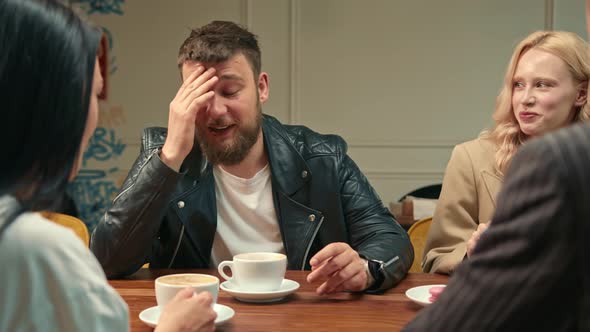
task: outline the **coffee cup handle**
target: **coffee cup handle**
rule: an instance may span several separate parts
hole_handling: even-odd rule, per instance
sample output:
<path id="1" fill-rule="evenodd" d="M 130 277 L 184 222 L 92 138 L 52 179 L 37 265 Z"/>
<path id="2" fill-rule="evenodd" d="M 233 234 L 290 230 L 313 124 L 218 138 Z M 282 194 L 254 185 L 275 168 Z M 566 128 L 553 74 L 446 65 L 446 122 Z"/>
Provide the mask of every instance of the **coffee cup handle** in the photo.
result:
<path id="1" fill-rule="evenodd" d="M 221 276 L 225 279 L 229 281 L 233 279 L 234 272 L 233 271 L 233 261 L 222 261 L 218 266 L 218 271 Z M 223 269 L 225 269 L 223 268 L 227 267 L 232 271 L 232 275 L 231 277 L 226 274 Z"/>

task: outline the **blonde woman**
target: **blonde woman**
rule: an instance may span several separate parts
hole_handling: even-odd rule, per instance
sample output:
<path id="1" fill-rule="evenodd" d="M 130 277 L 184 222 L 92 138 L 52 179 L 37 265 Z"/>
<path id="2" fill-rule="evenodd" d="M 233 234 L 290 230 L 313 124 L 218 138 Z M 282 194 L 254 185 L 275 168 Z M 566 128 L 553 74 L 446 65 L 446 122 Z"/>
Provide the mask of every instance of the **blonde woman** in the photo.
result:
<path id="1" fill-rule="evenodd" d="M 587 43 L 573 32 L 541 31 L 533 33 L 520 42 L 513 53 L 505 77 L 503 87 L 497 99 L 494 116 L 495 125 L 492 129 L 482 132 L 477 139 L 457 145 L 454 149 L 447 167 L 439 200 L 425 247 L 422 267 L 425 272 L 432 272 L 450 274 L 461 261 L 469 256 L 494 213 L 496 196 L 501 187 L 503 175 L 519 147 L 530 138 L 542 135 L 575 122 L 588 120 L 589 114 L 587 102 L 588 81 L 590 77 L 590 66 Z"/>

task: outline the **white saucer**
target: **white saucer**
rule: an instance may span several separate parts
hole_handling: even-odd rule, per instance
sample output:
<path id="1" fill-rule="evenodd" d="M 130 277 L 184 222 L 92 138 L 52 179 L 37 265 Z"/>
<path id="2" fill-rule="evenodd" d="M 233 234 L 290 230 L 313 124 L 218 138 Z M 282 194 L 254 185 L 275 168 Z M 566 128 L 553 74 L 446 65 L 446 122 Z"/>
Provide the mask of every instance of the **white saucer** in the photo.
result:
<path id="1" fill-rule="evenodd" d="M 434 285 L 427 285 L 415 287 L 408 289 L 405 293 L 406 297 L 407 297 L 415 303 L 422 306 L 426 306 L 432 303 L 429 299 L 431 296 L 429 289 L 436 286 L 443 287 L 447 286 L 443 284 L 436 284 Z"/>
<path id="2" fill-rule="evenodd" d="M 160 314 L 160 310 L 158 306 L 154 306 L 149 308 L 142 311 L 139 315 L 140 320 L 149 326 L 155 328 L 157 324 Z M 227 306 L 219 304 L 214 304 L 214 310 L 217 314 L 217 317 L 215 321 L 215 325 L 219 325 L 224 323 L 233 317 L 235 313 L 233 309 Z"/>
<path id="3" fill-rule="evenodd" d="M 220 288 L 234 297 L 239 300 L 245 302 L 259 303 L 276 302 L 282 300 L 288 295 L 296 291 L 301 286 L 298 282 L 284 278 L 279 289 L 279 290 L 267 292 L 252 292 L 238 289 L 231 281 L 226 281 L 221 283 Z"/>

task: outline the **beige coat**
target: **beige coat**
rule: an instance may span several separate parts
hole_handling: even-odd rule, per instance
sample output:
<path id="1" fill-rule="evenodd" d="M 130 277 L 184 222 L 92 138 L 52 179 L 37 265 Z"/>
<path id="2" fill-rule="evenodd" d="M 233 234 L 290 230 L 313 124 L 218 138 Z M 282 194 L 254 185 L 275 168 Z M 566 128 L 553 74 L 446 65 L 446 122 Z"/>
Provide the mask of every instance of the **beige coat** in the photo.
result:
<path id="1" fill-rule="evenodd" d="M 466 254 L 466 244 L 477 227 L 479 223 L 488 223 L 492 218 L 496 204 L 495 200 L 502 184 L 502 177 L 496 169 L 494 159 L 495 149 L 493 143 L 488 140 L 480 138 L 457 145 L 454 149 L 445 173 L 442 189 L 425 246 L 422 267 L 425 272 L 451 273 L 454 269 L 464 258 Z"/>

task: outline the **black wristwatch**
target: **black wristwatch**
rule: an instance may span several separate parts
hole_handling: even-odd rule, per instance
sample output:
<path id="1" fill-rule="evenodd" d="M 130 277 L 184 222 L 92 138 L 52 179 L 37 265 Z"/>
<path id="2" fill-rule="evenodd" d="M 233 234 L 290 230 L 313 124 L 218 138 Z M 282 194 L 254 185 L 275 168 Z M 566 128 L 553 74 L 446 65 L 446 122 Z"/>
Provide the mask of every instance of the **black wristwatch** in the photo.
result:
<path id="1" fill-rule="evenodd" d="M 375 290 L 379 288 L 383 282 L 385 278 L 384 271 L 383 272 L 384 266 L 384 262 L 379 260 L 367 259 L 369 271 L 371 275 L 375 281 L 374 282 L 367 290 Z"/>

